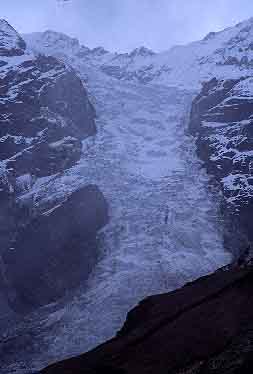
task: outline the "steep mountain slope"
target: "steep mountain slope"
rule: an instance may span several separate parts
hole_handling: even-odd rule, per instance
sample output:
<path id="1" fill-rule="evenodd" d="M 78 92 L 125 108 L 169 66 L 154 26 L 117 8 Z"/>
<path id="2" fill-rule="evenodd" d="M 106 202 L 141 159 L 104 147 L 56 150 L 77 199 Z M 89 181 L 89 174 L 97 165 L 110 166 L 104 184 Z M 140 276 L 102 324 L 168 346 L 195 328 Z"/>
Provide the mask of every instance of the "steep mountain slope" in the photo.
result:
<path id="1" fill-rule="evenodd" d="M 0 22 L 0 54 L 1 56 L 10 57 L 24 55 L 24 50 L 25 52 L 26 45 L 24 41 L 21 37 L 5 20 L 1 19 Z M 2 62 L 1 65 L 3 64 Z"/>
<path id="2" fill-rule="evenodd" d="M 239 253 L 253 241 L 252 231 L 253 195 L 253 179 L 252 175 L 253 155 L 253 134 L 252 130 L 253 104 L 253 78 L 248 76 L 235 80 L 224 80 L 220 81 L 215 78 L 204 85 L 202 90 L 193 103 L 190 127 L 191 131 L 197 136 L 197 140 L 198 154 L 205 162 L 208 172 L 216 177 L 222 188 L 224 197 L 224 208 L 233 220 L 233 224 L 231 234 L 234 229 L 238 234 L 241 233 L 240 238 L 240 242 L 237 249 Z"/>
<path id="3" fill-rule="evenodd" d="M 68 193 L 58 198 L 48 193 L 44 202 L 38 198 L 24 199 L 24 195 L 33 190 L 33 186 L 40 183 L 45 178 L 53 178 L 56 186 L 65 172 L 79 161 L 82 151 L 82 140 L 95 133 L 94 110 L 88 99 L 86 91 L 81 81 L 72 69 L 53 57 L 37 56 L 27 51 L 25 42 L 6 21 L 0 20 L 0 199 L 1 203 L 0 226 L 0 267 L 1 289 L 0 303 L 1 307 L 0 318 L 11 308 L 18 312 L 29 311 L 55 300 L 66 293 L 66 290 L 78 285 L 88 274 L 97 257 L 96 242 L 97 230 L 107 222 L 107 207 L 101 192 L 93 186 L 79 185 L 79 191 L 70 187 Z M 61 232 L 69 220 L 61 214 L 72 208 L 72 219 L 75 223 L 64 236 Z M 91 225 L 87 224 L 87 212 L 82 212 L 78 206 L 82 203 L 90 213 Z M 68 258 L 68 265 L 74 269 L 66 275 L 63 264 Z M 83 245 L 82 251 L 79 242 L 83 240 Z M 68 252 L 72 246 L 72 257 Z"/>

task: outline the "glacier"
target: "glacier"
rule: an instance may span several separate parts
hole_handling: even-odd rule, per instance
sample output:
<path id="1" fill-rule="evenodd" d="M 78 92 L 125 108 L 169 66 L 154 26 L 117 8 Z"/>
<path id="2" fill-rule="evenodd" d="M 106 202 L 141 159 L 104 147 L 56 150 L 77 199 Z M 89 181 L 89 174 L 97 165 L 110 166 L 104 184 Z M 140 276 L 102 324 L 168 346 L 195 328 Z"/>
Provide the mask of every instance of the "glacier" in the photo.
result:
<path id="1" fill-rule="evenodd" d="M 74 66 L 86 84 L 97 113 L 97 136 L 83 141 L 83 155 L 81 161 L 58 178 L 52 176 L 38 179 L 22 198 L 45 201 L 70 194 L 78 185 L 93 183 L 98 185 L 109 203 L 110 209 L 110 223 L 100 233 L 101 256 L 88 281 L 76 293 L 71 294 L 59 303 L 47 306 L 28 316 L 7 331 L 4 336 L 4 373 L 16 371 L 26 374 L 41 368 L 51 362 L 84 352 L 112 337 L 122 325 L 129 310 L 148 295 L 170 291 L 200 276 L 211 272 L 231 261 L 231 254 L 224 249 L 221 217 L 219 211 L 219 195 L 214 194 L 209 186 L 209 178 L 197 157 L 193 138 L 188 134 L 188 120 L 191 104 L 196 91 L 155 83 L 143 86 L 137 82 L 121 81 L 79 61 Z"/>

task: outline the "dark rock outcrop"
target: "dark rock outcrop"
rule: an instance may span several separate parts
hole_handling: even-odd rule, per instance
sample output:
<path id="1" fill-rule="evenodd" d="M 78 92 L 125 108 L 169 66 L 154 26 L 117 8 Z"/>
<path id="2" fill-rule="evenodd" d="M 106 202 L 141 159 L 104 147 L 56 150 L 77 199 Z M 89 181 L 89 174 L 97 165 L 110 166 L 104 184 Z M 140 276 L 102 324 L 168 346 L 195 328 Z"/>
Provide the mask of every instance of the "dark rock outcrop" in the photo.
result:
<path id="1" fill-rule="evenodd" d="M 13 174 L 17 177 L 29 173 L 33 176 L 41 177 L 58 173 L 63 171 L 69 168 L 78 161 L 80 160 L 82 149 L 81 142 L 76 138 L 68 136 L 54 142 L 49 142 L 48 136 L 45 141 L 43 140 L 32 146 L 26 148 L 22 151 L 9 158 L 6 162 L 8 169 L 11 169 Z"/>
<path id="2" fill-rule="evenodd" d="M 0 87 L 1 105 L 0 118 L 0 135 L 1 151 L 0 156 L 1 160 L 11 159 L 11 167 L 17 174 L 28 173 L 42 175 L 49 175 L 71 166 L 80 158 L 81 140 L 88 136 L 95 134 L 96 130 L 94 121 L 95 113 L 93 108 L 88 99 L 86 91 L 81 82 L 73 70 L 51 56 L 40 56 L 36 57 L 23 50 L 23 56 L 13 56 L 15 48 L 10 55 L 0 58 L 6 64 L 0 68 L 1 80 Z M 9 30 L 14 40 L 22 40 L 16 32 L 6 23 L 2 23 L 5 31 Z M 53 147 L 52 144 L 61 141 L 65 143 L 65 147 L 61 146 L 61 157 L 59 157 L 59 147 Z M 66 145 L 66 137 L 73 137 L 72 141 L 74 152 L 69 151 L 70 142 Z M 50 166 L 50 161 L 54 157 L 54 168 Z M 31 170 L 31 158 L 36 166 Z M 20 167 L 20 162 L 14 162 L 21 159 L 22 171 Z"/>
<path id="3" fill-rule="evenodd" d="M 224 212 L 227 212 L 233 219 L 234 225 L 233 230 L 238 232 L 245 244 L 253 241 L 253 224 L 252 220 L 253 206 L 253 133 L 252 129 L 253 123 L 253 79 L 250 77 L 245 77 L 240 79 L 232 80 L 219 81 L 215 78 L 203 85 L 202 91 L 193 102 L 190 127 L 191 132 L 197 137 L 197 150 L 200 157 L 204 162 L 208 172 L 213 175 L 220 185 L 223 191 L 224 199 Z"/>
<path id="4" fill-rule="evenodd" d="M 252 367 L 250 356 L 253 352 L 253 297 L 252 292 L 253 270 L 250 265 L 243 268 L 232 268 L 228 270 L 222 269 L 213 274 L 200 279 L 168 294 L 153 296 L 145 300 L 129 313 L 125 325 L 115 338 L 95 349 L 79 357 L 70 359 L 51 366 L 41 372 L 44 374 L 90 373 L 103 374 L 107 372 L 114 373 L 136 374 L 147 373 L 151 374 L 196 373 L 238 373 L 242 367 Z"/>
<path id="5" fill-rule="evenodd" d="M 107 205 L 103 196 L 96 186 L 90 185 L 75 192 L 64 202 L 34 219 L 19 232 L 9 248 L 3 253 L 3 264 L 8 285 L 11 289 L 10 296 L 10 304 L 19 312 L 26 312 L 54 301 L 58 299 L 86 280 L 96 261 L 98 255 L 97 251 L 96 234 L 107 222 L 108 218 Z"/>

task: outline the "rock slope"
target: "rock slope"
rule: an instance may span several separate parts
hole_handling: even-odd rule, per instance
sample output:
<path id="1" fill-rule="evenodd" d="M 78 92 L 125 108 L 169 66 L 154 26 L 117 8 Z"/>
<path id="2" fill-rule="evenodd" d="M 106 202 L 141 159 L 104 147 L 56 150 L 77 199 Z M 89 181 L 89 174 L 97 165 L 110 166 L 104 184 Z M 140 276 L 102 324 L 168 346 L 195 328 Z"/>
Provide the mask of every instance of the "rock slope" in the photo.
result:
<path id="1" fill-rule="evenodd" d="M 47 194 L 47 203 L 42 202 L 39 198 L 35 199 L 33 192 L 34 185 L 45 178 L 53 178 L 56 185 L 66 170 L 75 165 L 80 159 L 82 151 L 82 140 L 96 133 L 94 110 L 88 99 L 86 90 L 80 79 L 71 68 L 53 57 L 37 56 L 27 50 L 25 41 L 21 37 L 5 20 L 0 20 L 0 27 L 0 193 L 1 209 L 0 220 L 1 224 L 0 235 L 1 250 L 0 255 L 1 296 L 0 305 L 8 304 L 17 311 L 28 311 L 64 295 L 68 287 L 77 286 L 81 281 L 86 279 L 97 256 L 96 233 L 107 221 L 107 206 L 99 190 L 94 186 L 78 185 L 79 192 L 72 188 L 64 196 L 58 197 Z M 22 199 L 29 192 L 33 196 L 28 199 Z M 72 270 L 66 274 L 66 262 Z M 86 214 L 90 214 L 90 225 Z M 67 232 L 62 232 L 64 226 Z M 68 223 L 71 216 L 72 223 Z"/>
<path id="2" fill-rule="evenodd" d="M 252 232 L 253 186 L 253 133 L 252 129 L 253 121 L 253 80 L 251 76 L 233 80 L 218 80 L 215 78 L 204 85 L 202 90 L 193 103 L 191 118 L 190 129 L 193 134 L 197 136 L 197 140 L 198 154 L 204 161 L 209 173 L 213 175 L 220 184 L 223 191 L 224 199 L 225 209 L 233 219 L 233 228 L 241 233 L 241 244 L 238 248 L 239 252 L 253 240 Z"/>
<path id="3" fill-rule="evenodd" d="M 96 234 L 107 222 L 107 205 L 103 196 L 96 186 L 91 185 L 74 192 L 62 203 L 31 220 L 23 229 L 19 230 L 9 249 L 4 252 L 2 258 L 5 270 L 5 277 L 8 281 L 8 287 L 7 291 L 11 305 L 18 313 L 25 313 L 58 300 L 85 281 L 92 270 L 99 256 Z"/>
<path id="4" fill-rule="evenodd" d="M 42 374 L 77 374 L 86 373 L 102 374 L 106 373 L 137 374 L 147 373 L 172 374 L 250 373 L 253 367 L 251 357 L 253 350 L 252 320 L 253 314 L 252 280 L 253 274 L 252 265 L 241 268 L 231 268 L 227 270 L 222 269 L 209 276 L 200 279 L 183 287 L 169 294 L 153 296 L 143 301 L 129 313 L 125 324 L 115 338 L 95 349 L 79 357 L 73 358 L 51 366 L 41 371 Z"/>
<path id="5" fill-rule="evenodd" d="M 23 55 L 26 47 L 26 45 L 24 41 L 21 37 L 5 20 L 0 20 L 0 55 L 2 56 L 6 56 L 10 57 Z"/>

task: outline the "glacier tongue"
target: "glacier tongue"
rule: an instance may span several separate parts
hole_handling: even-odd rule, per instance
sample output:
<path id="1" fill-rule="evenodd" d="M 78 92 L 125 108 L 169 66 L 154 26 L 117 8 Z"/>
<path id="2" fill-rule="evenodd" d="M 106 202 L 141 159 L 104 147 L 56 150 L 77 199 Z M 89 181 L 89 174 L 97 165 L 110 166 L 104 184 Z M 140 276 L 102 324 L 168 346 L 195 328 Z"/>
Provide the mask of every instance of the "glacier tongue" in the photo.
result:
<path id="1" fill-rule="evenodd" d="M 97 124 L 99 131 L 95 143 L 89 147 L 77 172 L 92 182 L 98 184 L 109 202 L 111 208 L 110 221 L 101 238 L 104 250 L 104 254 L 93 273 L 88 285 L 88 292 L 78 296 L 67 309 L 64 316 L 65 328 L 57 333 L 62 339 L 65 332 L 65 340 L 73 339 L 73 343 L 64 354 L 75 354 L 89 349 L 114 335 L 124 321 L 128 311 L 143 298 L 154 293 L 165 292 L 176 288 L 188 281 L 213 271 L 230 261 L 230 255 L 224 251 L 222 235 L 218 213 L 218 202 L 208 190 L 208 179 L 196 156 L 192 138 L 187 135 L 188 113 L 193 93 L 179 90 L 172 87 L 135 85 L 110 79 L 97 75 L 90 80 L 90 91 L 96 99 L 100 112 Z"/>
<path id="2" fill-rule="evenodd" d="M 8 337 L 18 341 L 18 335 L 29 336 L 29 351 L 24 344 L 17 354 L 20 358 L 6 357 L 6 369 L 11 362 L 20 362 L 21 355 L 23 361 L 22 368 L 18 366 L 20 374 L 23 368 L 37 369 L 53 361 L 84 352 L 114 335 L 124 322 L 127 312 L 144 297 L 155 293 L 166 292 L 176 288 L 188 281 L 213 271 L 231 260 L 230 255 L 224 251 L 220 220 L 218 212 L 218 202 L 208 189 L 208 178 L 196 156 L 193 139 L 187 135 L 188 113 L 194 93 L 176 88 L 156 85 L 145 86 L 116 80 L 90 68 L 79 67 L 80 76 L 89 76 L 89 89 L 98 113 L 98 134 L 95 140 L 84 141 L 84 153 L 81 162 L 62 177 L 62 183 L 55 184 L 54 179 L 45 181 L 47 193 L 60 193 L 61 188 L 85 181 L 99 185 L 110 205 L 110 223 L 102 233 L 100 239 L 103 250 L 103 254 L 85 288 L 79 290 L 77 294 L 61 307 L 44 308 L 20 326 L 21 333 Z"/>

